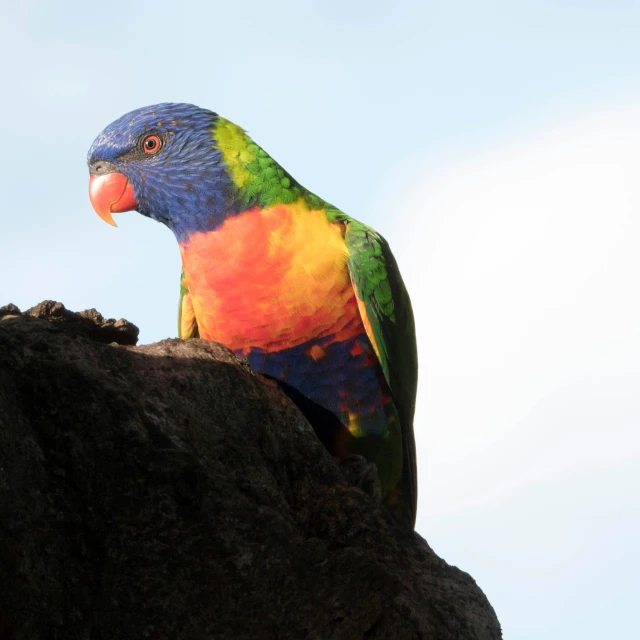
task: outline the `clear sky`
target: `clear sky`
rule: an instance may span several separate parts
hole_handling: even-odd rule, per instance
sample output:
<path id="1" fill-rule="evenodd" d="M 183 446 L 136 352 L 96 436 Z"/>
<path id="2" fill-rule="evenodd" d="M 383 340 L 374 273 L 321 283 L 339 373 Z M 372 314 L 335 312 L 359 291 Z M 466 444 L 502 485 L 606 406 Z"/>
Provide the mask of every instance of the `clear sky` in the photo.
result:
<path id="1" fill-rule="evenodd" d="M 143 343 L 175 336 L 179 254 L 170 231 L 134 213 L 118 216 L 119 229 L 108 227 L 93 213 L 87 197 L 86 151 L 100 129 L 127 110 L 161 101 L 187 101 L 209 107 L 241 125 L 306 187 L 381 231 L 392 243 L 413 298 L 418 322 L 421 374 L 416 425 L 420 479 L 419 531 L 443 558 L 469 572 L 490 597 L 509 640 L 631 638 L 637 633 L 637 606 L 640 601 L 640 470 L 640 305 L 638 291 L 640 223 L 640 3 L 629 0 L 559 0 L 471 2 L 258 1 L 230 2 L 22 2 L 0 4 L 0 51 L 3 93 L 0 109 L 2 206 L 0 304 L 14 302 L 24 309 L 44 299 L 57 299 L 73 310 L 95 307 L 107 316 L 125 317 L 140 326 Z"/>

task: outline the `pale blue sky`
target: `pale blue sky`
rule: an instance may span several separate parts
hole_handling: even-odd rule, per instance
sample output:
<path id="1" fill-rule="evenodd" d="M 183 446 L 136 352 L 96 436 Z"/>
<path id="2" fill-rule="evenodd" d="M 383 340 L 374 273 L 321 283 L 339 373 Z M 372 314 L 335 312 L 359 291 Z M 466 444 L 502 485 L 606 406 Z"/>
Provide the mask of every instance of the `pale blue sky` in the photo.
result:
<path id="1" fill-rule="evenodd" d="M 108 228 L 93 212 L 87 199 L 86 151 L 100 129 L 127 110 L 161 101 L 187 101 L 209 107 L 241 125 L 304 185 L 387 235 L 398 257 L 416 306 L 422 369 L 416 426 L 421 492 L 418 529 L 443 558 L 471 573 L 490 598 L 509 640 L 631 638 L 636 632 L 635 610 L 640 599 L 639 559 L 640 419 L 640 310 L 637 293 L 640 187 L 636 187 L 640 138 L 640 3 L 631 1 L 371 2 L 357 1 L 129 2 L 3 2 L 0 8 L 0 50 L 4 98 L 0 105 L 3 230 L 0 236 L 0 305 L 12 301 L 24 309 L 46 298 L 61 300 L 72 310 L 95 307 L 107 316 L 125 317 L 140 326 L 143 343 L 174 336 L 180 255 L 170 231 L 134 213 L 118 216 L 119 229 Z"/>

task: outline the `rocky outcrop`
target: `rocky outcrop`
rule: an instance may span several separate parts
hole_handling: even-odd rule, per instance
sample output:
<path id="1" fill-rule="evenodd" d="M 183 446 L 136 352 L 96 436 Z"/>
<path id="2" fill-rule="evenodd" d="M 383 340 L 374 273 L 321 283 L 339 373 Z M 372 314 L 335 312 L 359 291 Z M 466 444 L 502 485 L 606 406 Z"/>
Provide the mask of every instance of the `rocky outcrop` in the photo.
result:
<path id="1" fill-rule="evenodd" d="M 211 638 L 336 639 L 500 639 L 500 627 L 492 607 L 470 576 L 438 558 L 419 535 L 399 528 L 378 501 L 350 484 L 317 439 L 309 424 L 273 383 L 259 376 L 222 346 L 199 340 L 170 340 L 134 348 L 138 329 L 124 321 L 106 320 L 95 311 L 73 314 L 58 303 L 46 302 L 25 313 L 11 306 L 0 309 L 0 639 L 207 639 Z"/>

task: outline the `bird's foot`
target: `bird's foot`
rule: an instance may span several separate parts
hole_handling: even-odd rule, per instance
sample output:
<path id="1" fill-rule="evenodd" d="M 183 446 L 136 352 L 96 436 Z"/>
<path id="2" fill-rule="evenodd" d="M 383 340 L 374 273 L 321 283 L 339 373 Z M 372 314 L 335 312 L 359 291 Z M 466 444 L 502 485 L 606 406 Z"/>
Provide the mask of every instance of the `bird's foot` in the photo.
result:
<path id="1" fill-rule="evenodd" d="M 352 454 L 340 460 L 341 467 L 349 482 L 377 500 L 381 500 L 381 494 L 378 482 L 378 477 L 377 466 L 362 456 L 356 454 Z"/>

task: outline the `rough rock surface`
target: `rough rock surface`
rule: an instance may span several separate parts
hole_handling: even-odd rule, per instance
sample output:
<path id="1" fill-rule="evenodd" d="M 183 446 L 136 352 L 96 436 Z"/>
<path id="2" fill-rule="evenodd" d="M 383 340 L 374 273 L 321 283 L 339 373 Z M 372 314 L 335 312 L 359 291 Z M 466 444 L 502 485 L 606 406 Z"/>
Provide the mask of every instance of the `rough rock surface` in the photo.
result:
<path id="1" fill-rule="evenodd" d="M 377 501 L 348 483 L 337 464 L 321 446 L 309 424 L 273 383 L 258 376 L 221 345 L 200 341 L 167 340 L 143 347 L 119 346 L 136 342 L 137 328 L 124 321 L 106 320 L 95 311 L 73 314 L 58 303 L 46 302 L 23 314 L 15 307 L 0 308 L 0 639 L 208 639 L 212 638 L 335 639 L 500 639 L 500 627 L 491 605 L 470 576 L 438 558 L 419 535 L 398 528 Z"/>

